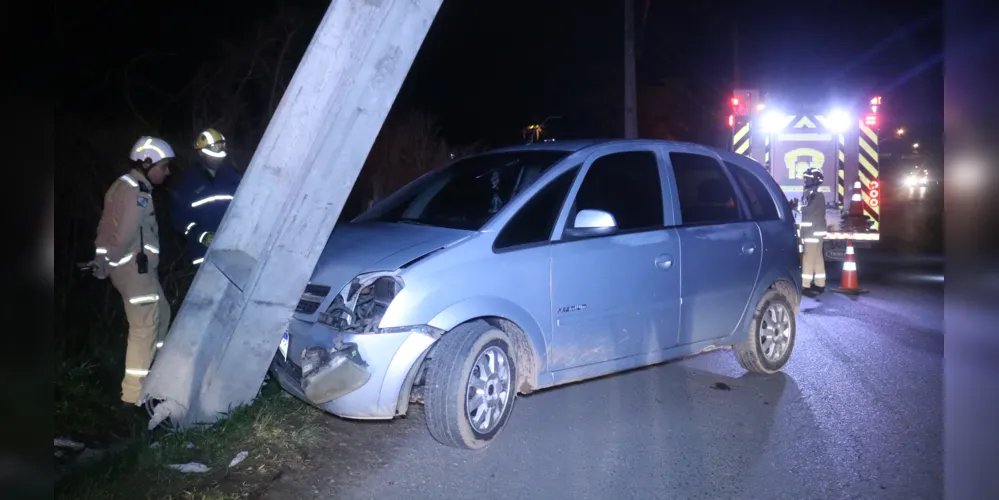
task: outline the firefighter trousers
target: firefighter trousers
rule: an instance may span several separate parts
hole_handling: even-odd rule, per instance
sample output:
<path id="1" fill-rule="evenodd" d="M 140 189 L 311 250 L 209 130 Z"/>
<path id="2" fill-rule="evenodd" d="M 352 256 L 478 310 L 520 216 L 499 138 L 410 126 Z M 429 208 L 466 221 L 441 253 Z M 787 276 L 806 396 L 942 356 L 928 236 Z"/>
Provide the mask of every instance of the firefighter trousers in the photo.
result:
<path id="1" fill-rule="evenodd" d="M 169 304 L 159 282 L 156 268 L 151 266 L 146 274 L 139 274 L 137 265 L 125 265 L 111 271 L 112 284 L 122 296 L 125 311 L 129 326 L 125 362 L 125 372 L 122 382 L 122 401 L 135 404 L 140 394 L 143 380 L 148 373 L 157 349 L 162 345 L 168 331 L 171 313 Z"/>
<path id="2" fill-rule="evenodd" d="M 819 243 L 809 242 L 804 243 L 804 248 L 802 262 L 802 284 L 803 288 L 807 288 L 811 286 L 814 278 L 814 282 L 817 287 L 825 287 L 826 281 L 826 275 L 823 251 L 823 244 L 820 240 Z"/>

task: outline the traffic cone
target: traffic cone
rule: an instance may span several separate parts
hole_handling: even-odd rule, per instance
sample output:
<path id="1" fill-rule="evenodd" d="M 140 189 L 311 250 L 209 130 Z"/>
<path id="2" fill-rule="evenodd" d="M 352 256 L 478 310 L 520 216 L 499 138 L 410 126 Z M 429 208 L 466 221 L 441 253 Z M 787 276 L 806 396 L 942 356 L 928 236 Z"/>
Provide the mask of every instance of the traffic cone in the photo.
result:
<path id="1" fill-rule="evenodd" d="M 842 270 L 841 277 L 840 286 L 832 289 L 833 292 L 851 295 L 858 295 L 868 293 L 869 290 L 863 289 L 859 287 L 857 275 L 857 267 L 855 259 L 855 253 L 852 241 L 848 239 L 845 257 Z"/>

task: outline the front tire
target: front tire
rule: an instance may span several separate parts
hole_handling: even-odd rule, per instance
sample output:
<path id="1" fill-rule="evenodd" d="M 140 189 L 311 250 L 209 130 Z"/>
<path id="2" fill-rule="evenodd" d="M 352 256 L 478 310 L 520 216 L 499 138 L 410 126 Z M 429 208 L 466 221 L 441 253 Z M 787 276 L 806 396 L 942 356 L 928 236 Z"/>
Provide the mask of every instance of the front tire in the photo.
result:
<path id="1" fill-rule="evenodd" d="M 740 344 L 735 346 L 735 351 L 738 362 L 745 369 L 751 372 L 765 374 L 775 373 L 785 366 L 793 350 L 796 338 L 796 318 L 790 301 L 779 290 L 771 289 L 764 294 L 754 312 L 754 316 L 745 340 Z"/>
<path id="2" fill-rule="evenodd" d="M 516 397 L 517 369 L 511 342 L 506 333 L 482 321 L 459 325 L 439 340 L 429 362 L 425 395 L 425 413 L 428 429 L 433 438 L 444 445 L 467 449 L 480 449 L 486 447 L 503 430 L 512 411 Z"/>

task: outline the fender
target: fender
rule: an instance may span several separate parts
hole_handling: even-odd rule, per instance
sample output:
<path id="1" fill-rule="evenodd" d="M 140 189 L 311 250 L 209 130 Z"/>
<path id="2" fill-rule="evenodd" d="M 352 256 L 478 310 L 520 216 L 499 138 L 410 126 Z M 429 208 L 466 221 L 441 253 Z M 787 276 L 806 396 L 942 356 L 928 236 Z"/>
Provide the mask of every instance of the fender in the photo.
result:
<path id="1" fill-rule="evenodd" d="M 785 281 L 791 284 L 800 293 L 800 280 L 795 280 L 793 275 L 789 271 L 778 268 L 772 268 L 761 276 L 757 282 L 757 286 L 752 295 L 748 306 L 740 322 L 738 327 L 728 339 L 734 341 L 748 329 L 754 313 L 757 306 L 762 297 L 773 283 L 779 280 Z"/>
<path id="2" fill-rule="evenodd" d="M 484 317 L 498 317 L 506 319 L 516 324 L 525 334 L 534 354 L 535 364 L 535 372 L 539 377 L 547 371 L 549 334 L 529 312 L 516 303 L 500 298 L 484 296 L 477 296 L 460 301 L 446 308 L 431 319 L 428 324 L 433 327 L 448 331 L 472 319 Z M 541 388 L 552 384 L 536 380 L 537 387 Z"/>

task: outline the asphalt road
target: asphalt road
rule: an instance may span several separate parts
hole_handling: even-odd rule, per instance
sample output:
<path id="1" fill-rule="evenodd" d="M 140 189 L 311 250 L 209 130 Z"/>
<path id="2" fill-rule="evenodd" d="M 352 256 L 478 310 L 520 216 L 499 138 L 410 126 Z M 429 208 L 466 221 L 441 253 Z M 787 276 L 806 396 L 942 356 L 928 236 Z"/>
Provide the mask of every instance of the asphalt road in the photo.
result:
<path id="1" fill-rule="evenodd" d="M 860 262 L 861 284 L 871 292 L 856 299 L 830 293 L 803 303 L 794 353 L 783 374 L 772 376 L 746 375 L 729 351 L 719 351 L 662 365 L 519 397 L 508 427 L 491 447 L 475 453 L 441 447 L 428 435 L 420 406 L 408 418 L 390 423 L 361 423 L 329 418 L 325 436 L 329 445 L 310 460 L 310 468 L 282 476 L 265 498 L 379 499 L 398 498 L 458 499 L 473 498 L 616 499 L 642 498 L 720 499 L 783 498 L 792 499 L 943 498 L 942 428 L 943 286 L 940 260 L 871 255 Z"/>

